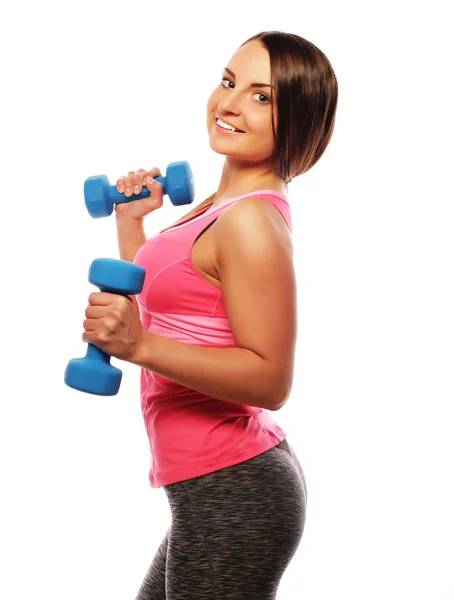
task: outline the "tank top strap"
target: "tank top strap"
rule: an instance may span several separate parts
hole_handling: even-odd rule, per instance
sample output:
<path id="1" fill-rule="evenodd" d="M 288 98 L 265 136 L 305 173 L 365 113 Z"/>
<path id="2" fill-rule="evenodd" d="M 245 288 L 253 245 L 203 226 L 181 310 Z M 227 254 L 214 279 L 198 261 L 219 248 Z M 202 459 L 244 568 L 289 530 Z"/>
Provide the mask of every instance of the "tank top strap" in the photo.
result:
<path id="1" fill-rule="evenodd" d="M 157 235 L 160 236 L 169 232 L 186 228 L 188 226 L 199 222 L 199 226 L 195 228 L 201 231 L 219 216 L 220 212 L 232 204 L 245 198 L 262 198 L 269 201 L 274 204 L 281 213 L 291 233 L 292 231 L 292 223 L 290 206 L 286 196 L 273 190 L 262 189 L 247 193 L 230 199 L 216 207 L 210 206 L 206 209 L 202 209 L 190 217 L 170 227 L 160 231 Z M 208 225 L 205 221 L 210 217 Z M 215 219 L 211 219 L 214 215 Z"/>

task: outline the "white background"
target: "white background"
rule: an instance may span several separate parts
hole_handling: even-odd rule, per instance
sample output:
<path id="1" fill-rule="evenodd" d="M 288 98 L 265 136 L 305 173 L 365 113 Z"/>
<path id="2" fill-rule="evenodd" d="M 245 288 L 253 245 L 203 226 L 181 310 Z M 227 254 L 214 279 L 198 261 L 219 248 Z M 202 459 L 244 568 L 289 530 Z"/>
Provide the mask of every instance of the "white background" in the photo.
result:
<path id="1" fill-rule="evenodd" d="M 138 367 L 112 359 L 124 371 L 120 393 L 112 398 L 90 396 L 65 387 L 63 377 L 68 359 L 86 354 L 80 335 L 89 293 L 96 290 L 87 280 L 89 264 L 96 257 L 119 258 L 114 218 L 91 219 L 83 202 L 83 181 L 89 176 L 104 173 L 113 181 L 130 170 L 158 166 L 164 174 L 168 162 L 188 160 L 194 173 L 197 204 L 217 189 L 224 158 L 209 149 L 205 117 L 206 101 L 232 54 L 248 38 L 259 31 L 276 29 L 296 33 L 316 44 L 329 57 L 339 81 L 339 104 L 334 136 L 319 164 L 289 185 L 298 288 L 299 330 L 293 393 L 283 410 L 272 414 L 300 458 L 308 483 L 308 507 L 303 540 L 281 581 L 278 600 L 345 598 L 351 600 L 454 599 L 453 434 L 454 285 L 452 22 L 448 18 L 448 2 L 245 2 L 211 3 L 84 0 L 70 3 L 46 0 L 10 3 L 1 9 L 1 276 L 0 553 L 0 597 L 5 599 L 132 600 L 171 521 L 165 492 L 148 486 L 149 449 L 140 408 Z M 149 236 L 183 216 L 191 207 L 174 208 L 166 197 L 163 208 L 146 218 Z"/>

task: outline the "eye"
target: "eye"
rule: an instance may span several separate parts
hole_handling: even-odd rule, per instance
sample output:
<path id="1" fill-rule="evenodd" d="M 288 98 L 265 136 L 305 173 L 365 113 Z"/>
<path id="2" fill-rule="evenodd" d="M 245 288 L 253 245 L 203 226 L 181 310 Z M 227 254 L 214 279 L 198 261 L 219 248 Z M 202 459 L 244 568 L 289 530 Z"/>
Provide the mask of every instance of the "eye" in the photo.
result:
<path id="1" fill-rule="evenodd" d="M 221 79 L 221 85 L 223 85 L 223 87 L 229 87 L 223 84 L 224 81 L 228 81 L 228 82 L 233 84 L 234 85 L 232 81 L 229 79 L 225 77 Z"/>
<path id="2" fill-rule="evenodd" d="M 259 101 L 259 103 L 264 104 L 266 104 L 270 102 L 269 98 L 264 94 L 260 92 L 256 92 L 255 96 L 257 94 L 263 98 L 264 98 L 264 101 Z M 221 84 L 222 86 L 227 88 L 229 87 L 227 83 L 227 85 L 224 85 L 224 81 L 226 81 L 234 86 L 234 82 L 229 79 L 230 78 L 225 77 L 223 79 L 222 77 Z"/>
<path id="3" fill-rule="evenodd" d="M 265 98 L 266 102 L 260 102 L 258 103 L 267 104 L 265 103 L 269 102 L 269 98 L 264 94 L 260 92 L 257 92 L 257 94 L 258 94 L 264 98 Z"/>

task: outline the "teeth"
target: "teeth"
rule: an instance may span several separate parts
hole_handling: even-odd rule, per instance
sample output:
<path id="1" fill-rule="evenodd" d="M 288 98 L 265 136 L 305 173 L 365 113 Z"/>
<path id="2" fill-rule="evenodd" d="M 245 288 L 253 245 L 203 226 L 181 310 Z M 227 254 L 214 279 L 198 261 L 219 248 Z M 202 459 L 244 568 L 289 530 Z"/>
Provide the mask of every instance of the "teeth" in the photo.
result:
<path id="1" fill-rule="evenodd" d="M 217 120 L 217 124 L 224 128 L 234 131 L 238 131 L 238 130 L 229 125 L 218 118 Z"/>

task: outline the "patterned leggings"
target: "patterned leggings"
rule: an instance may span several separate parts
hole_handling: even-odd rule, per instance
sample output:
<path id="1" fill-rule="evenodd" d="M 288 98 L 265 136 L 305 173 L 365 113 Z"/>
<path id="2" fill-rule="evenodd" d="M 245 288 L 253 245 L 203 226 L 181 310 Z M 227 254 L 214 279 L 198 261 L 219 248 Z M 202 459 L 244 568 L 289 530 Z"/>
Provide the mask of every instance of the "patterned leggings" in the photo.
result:
<path id="1" fill-rule="evenodd" d="M 280 579 L 298 548 L 304 530 L 307 500 L 306 482 L 300 462 L 286 440 L 250 460 L 195 478 L 163 486 L 170 505 L 172 522 L 154 557 L 135 600 L 275 600 Z"/>

